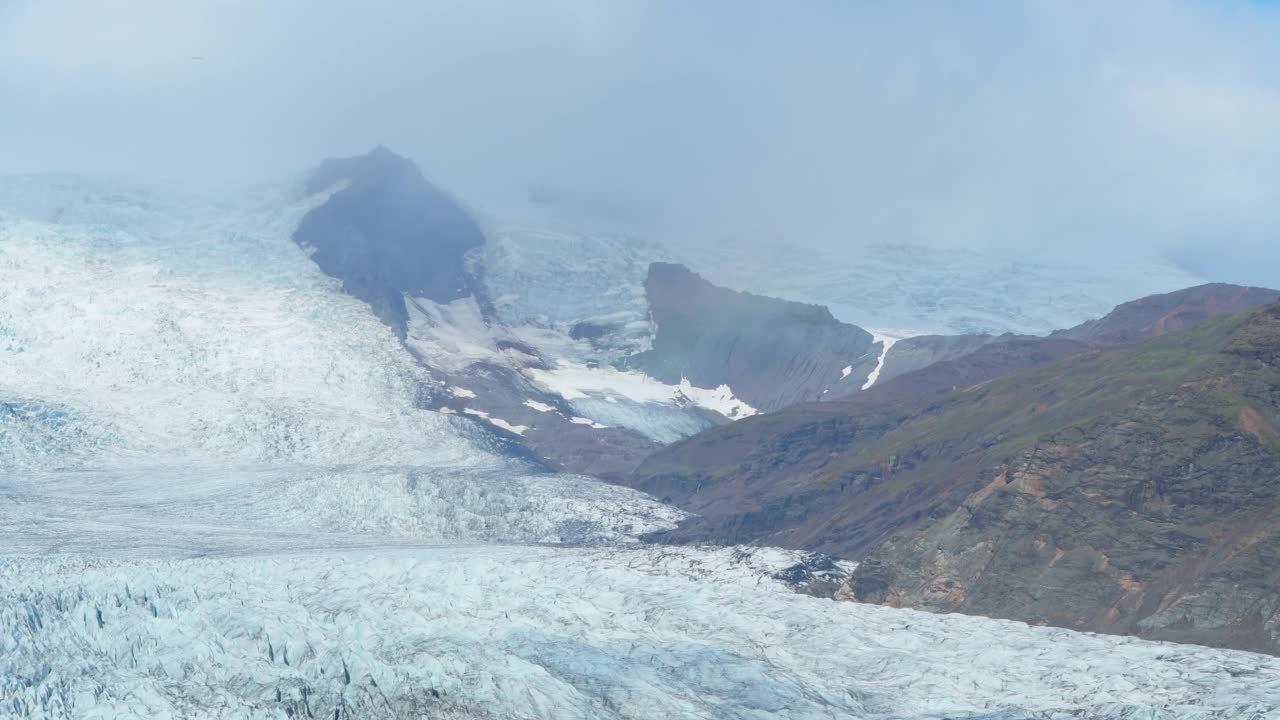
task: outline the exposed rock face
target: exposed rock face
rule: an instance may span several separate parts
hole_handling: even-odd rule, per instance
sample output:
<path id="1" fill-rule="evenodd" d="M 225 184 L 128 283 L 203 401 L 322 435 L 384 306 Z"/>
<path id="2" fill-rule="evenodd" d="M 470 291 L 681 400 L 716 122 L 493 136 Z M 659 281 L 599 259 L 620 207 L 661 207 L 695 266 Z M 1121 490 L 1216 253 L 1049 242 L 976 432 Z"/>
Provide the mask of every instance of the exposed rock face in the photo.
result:
<path id="1" fill-rule="evenodd" d="M 839 595 L 872 602 L 997 616 L 1084 629 L 1280 653 L 1280 305 L 1253 313 L 1221 317 L 1129 347 L 1089 350 L 999 378 L 924 398 L 904 399 L 869 391 L 846 402 L 802 405 L 701 434 L 654 454 L 638 470 L 631 483 L 703 516 L 667 536 L 672 540 L 756 541 L 815 550 L 862 562 Z"/>
<path id="2" fill-rule="evenodd" d="M 381 147 L 361 157 L 325 160 L 309 177 L 305 191 L 316 194 L 342 183 L 347 184 L 304 217 L 294 235 L 295 241 L 313 251 L 312 258 L 325 273 L 341 280 L 345 291 L 369 303 L 377 315 L 405 337 L 407 318 L 404 294 L 444 303 L 473 294 L 477 286 L 466 267 L 466 254 L 486 241 L 476 221 L 450 197 L 429 183 L 412 162 Z"/>
<path id="3" fill-rule="evenodd" d="M 826 308 L 743 293 L 717 287 L 679 264 L 655 263 L 651 265 L 644 285 L 657 334 L 652 349 L 629 358 L 628 364 L 668 383 L 678 383 L 683 377 L 699 388 L 728 384 L 736 395 L 761 411 L 774 410 L 801 401 L 821 399 L 824 393 L 839 394 L 860 387 L 875 367 L 880 347 L 866 330 L 837 321 Z"/>

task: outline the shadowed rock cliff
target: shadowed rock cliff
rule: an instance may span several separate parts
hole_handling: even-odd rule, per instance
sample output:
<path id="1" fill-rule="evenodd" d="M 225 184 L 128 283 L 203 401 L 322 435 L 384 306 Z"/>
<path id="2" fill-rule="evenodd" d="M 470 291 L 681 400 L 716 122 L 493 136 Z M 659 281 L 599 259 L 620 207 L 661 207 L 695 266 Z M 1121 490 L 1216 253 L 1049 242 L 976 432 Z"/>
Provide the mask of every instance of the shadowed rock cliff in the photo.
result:
<path id="1" fill-rule="evenodd" d="M 698 388 L 728 384 L 736 395 L 760 410 L 770 411 L 801 401 L 821 399 L 826 394 L 838 395 L 859 388 L 875 367 L 880 347 L 866 330 L 837 321 L 826 308 L 738 292 L 716 286 L 679 264 L 653 263 L 644 284 L 652 318 L 658 329 L 652 349 L 629 358 L 628 364 L 670 384 L 685 378 Z"/>
<path id="2" fill-rule="evenodd" d="M 408 318 L 404 294 L 444 303 L 474 294 L 477 286 L 466 267 L 466 254 L 486 241 L 477 223 L 458 203 L 427 181 L 412 162 L 380 146 L 364 156 L 325 160 L 309 177 L 305 191 L 311 194 L 342 187 L 302 219 L 293 240 L 312 251 L 312 258 L 325 273 L 341 280 L 345 291 L 369 303 L 377 315 L 404 337 Z"/>

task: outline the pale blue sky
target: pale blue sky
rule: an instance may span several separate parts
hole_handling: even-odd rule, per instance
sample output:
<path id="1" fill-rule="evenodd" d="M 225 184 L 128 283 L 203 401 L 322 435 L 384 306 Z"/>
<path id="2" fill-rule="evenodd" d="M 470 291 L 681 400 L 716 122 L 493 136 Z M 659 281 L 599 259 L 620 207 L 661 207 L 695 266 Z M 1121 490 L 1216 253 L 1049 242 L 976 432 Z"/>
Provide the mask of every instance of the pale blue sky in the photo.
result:
<path id="1" fill-rule="evenodd" d="M 578 211 L 670 236 L 711 238 L 745 231 L 840 248 L 878 240 L 1074 249 L 1104 256 L 1118 248 L 1153 250 L 1189 259 L 1219 277 L 1279 285 L 1279 252 L 1280 109 L 1280 8 L 1259 3 L 1156 0 L 1077 2 L 795 2 L 586 0 L 427 2 L 80 0 L 10 0 L 0 4 L 0 172 L 76 171 L 238 182 L 291 172 L 328 155 L 357 152 L 381 142 L 411 156 L 435 179 L 480 205 L 533 185 L 554 189 Z"/>

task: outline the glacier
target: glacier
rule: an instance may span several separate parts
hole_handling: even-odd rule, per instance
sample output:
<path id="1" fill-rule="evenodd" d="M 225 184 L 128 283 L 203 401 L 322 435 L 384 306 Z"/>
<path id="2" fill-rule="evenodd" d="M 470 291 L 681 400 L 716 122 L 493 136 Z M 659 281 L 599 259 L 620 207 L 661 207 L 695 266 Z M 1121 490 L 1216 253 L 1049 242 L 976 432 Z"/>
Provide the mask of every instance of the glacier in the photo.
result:
<path id="1" fill-rule="evenodd" d="M 1073 248 L 1044 247 L 1018 253 L 991 247 L 940 247 L 888 242 L 852 242 L 845 249 L 800 250 L 780 241 L 763 241 L 744 248 L 733 242 L 688 244 L 675 254 L 686 264 L 701 271 L 711 282 L 750 292 L 823 305 L 838 319 L 864 327 L 900 327 L 914 334 L 1045 334 L 1105 315 L 1117 305 L 1139 297 L 1191 287 L 1206 281 L 1164 258 L 1117 248 L 1106 258 L 1073 254 Z"/>
<path id="2" fill-rule="evenodd" d="M 1253 718 L 1275 718 L 1276 664 L 1273 658 L 1081 634 L 962 616 L 944 616 L 812 599 L 734 559 L 732 550 L 592 548 L 487 545 L 432 548 L 379 547 L 175 561 L 1 560 L 0 705 L 19 717 L 648 718 Z"/>
<path id="3" fill-rule="evenodd" d="M 617 313 L 633 321 L 644 318 L 643 278 L 650 262 L 680 262 L 717 285 L 767 296 L 827 306 L 837 319 L 863 327 L 901 328 L 907 334 L 1044 334 L 1102 316 L 1124 301 L 1198 285 L 1206 280 L 1166 259 L 1118 248 L 1106 257 L 1081 256 L 1071 248 L 1041 247 L 1031 252 L 982 247 L 938 247 L 879 239 L 851 238 L 845 248 L 814 249 L 779 236 L 679 237 L 656 235 L 642 227 L 612 226 L 569 218 L 553 205 L 535 212 L 511 202 L 486 220 L 493 241 L 485 254 L 486 281 L 505 316 L 516 322 L 540 320 L 567 323 Z"/>
<path id="4" fill-rule="evenodd" d="M 641 350 L 650 331 L 643 282 L 651 262 L 670 257 L 661 245 L 624 234 L 579 229 L 572 224 L 558 223 L 547 218 L 517 222 L 491 217 L 486 221 L 489 239 L 485 247 L 483 261 L 484 280 L 501 320 L 512 326 L 531 324 L 568 330 L 575 323 L 598 321 L 625 328 L 629 332 L 611 333 L 620 353 Z"/>
<path id="5" fill-rule="evenodd" d="M 482 424 L 425 409 L 428 395 L 456 388 L 433 376 L 363 304 L 345 295 L 289 238 L 310 203 L 290 185 L 214 200 L 78 180 L 0 179 L 0 505 L 0 718 L 878 718 L 899 720 L 1069 718 L 1166 720 L 1280 717 L 1280 658 L 1074 632 L 1004 621 L 835 602 L 797 593 L 788 571 L 803 560 L 799 553 L 768 548 L 664 547 L 640 539 L 679 523 L 683 513 L 643 494 L 583 477 L 543 473 Z M 594 422 L 611 422 L 603 413 L 581 412 Z"/>

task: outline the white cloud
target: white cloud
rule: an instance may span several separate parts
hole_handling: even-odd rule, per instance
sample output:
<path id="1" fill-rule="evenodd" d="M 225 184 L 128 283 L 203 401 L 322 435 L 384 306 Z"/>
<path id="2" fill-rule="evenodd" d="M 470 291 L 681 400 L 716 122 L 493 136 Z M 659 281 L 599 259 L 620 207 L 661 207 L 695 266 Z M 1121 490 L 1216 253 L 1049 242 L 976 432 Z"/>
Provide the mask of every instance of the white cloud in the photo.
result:
<path id="1" fill-rule="evenodd" d="M 207 39 L 234 32 L 234 19 L 243 9 L 235 2 L 189 3 L 157 2 L 153 0 L 91 0 L 79 3 L 62 0 L 43 0 L 37 3 L 19 1 L 10 7 L 0 28 L 4 38 L 2 54 L 8 74 L 34 83 L 53 81 L 63 87 L 152 88 L 169 85 L 192 73 L 192 56 L 200 56 L 205 50 Z"/>
<path id="2" fill-rule="evenodd" d="M 0 92 L 19 112 L 0 113 L 0 171 L 83 170 L 235 179 L 294 171 L 327 155 L 356 152 L 381 141 L 416 158 L 433 178 L 482 205 L 535 185 L 552 188 L 578 211 L 669 237 L 714 238 L 745 232 L 825 245 L 856 245 L 869 240 L 1164 248 L 1221 228 L 1224 236 L 1264 237 L 1280 225 L 1280 210 L 1266 200 L 1280 179 L 1280 46 L 1280 7 L 1184 1 L 1003 3 L 774 3 L 571 0 L 548 2 L 302 3 L 19 0 L 0 12 Z"/>
<path id="3" fill-rule="evenodd" d="M 1132 94 L 1133 108 L 1140 122 L 1158 132 L 1166 134 L 1170 140 L 1223 149 L 1274 152 L 1280 149 L 1280 86 L 1244 85 L 1183 76 L 1163 78 L 1152 84 L 1135 88 Z"/>

